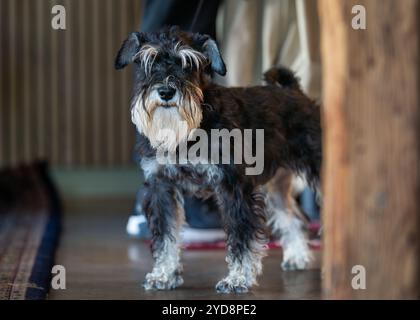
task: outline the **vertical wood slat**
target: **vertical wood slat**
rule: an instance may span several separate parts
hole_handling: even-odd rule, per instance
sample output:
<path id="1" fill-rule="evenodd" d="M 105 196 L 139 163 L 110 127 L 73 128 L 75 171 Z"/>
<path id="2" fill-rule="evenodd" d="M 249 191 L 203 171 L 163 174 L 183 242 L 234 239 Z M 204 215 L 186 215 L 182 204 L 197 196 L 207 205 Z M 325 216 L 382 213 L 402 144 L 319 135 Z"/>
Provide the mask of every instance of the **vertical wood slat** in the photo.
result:
<path id="1" fill-rule="evenodd" d="M 36 60 L 32 62 L 36 65 L 36 78 L 35 93 L 37 98 L 36 103 L 33 107 L 36 107 L 36 119 L 37 131 L 36 136 L 38 148 L 37 149 L 37 157 L 42 158 L 46 155 L 46 142 L 45 126 L 46 122 L 45 107 L 45 65 L 46 63 L 44 53 L 45 37 L 43 25 L 45 22 L 45 6 L 37 5 L 35 15 L 35 30 L 36 34 L 33 34 L 36 40 Z M 14 107 L 13 103 L 11 107 Z"/>
<path id="2" fill-rule="evenodd" d="M 87 141 L 86 143 L 87 127 L 86 111 L 87 105 L 87 74 L 88 70 L 82 62 L 82 60 L 86 59 L 87 53 L 87 25 L 87 19 L 85 7 L 81 2 L 83 0 L 78 0 L 78 16 L 80 20 L 79 23 L 79 32 L 77 36 L 79 43 L 79 52 L 77 56 L 79 76 L 77 79 L 80 85 L 79 94 L 79 104 L 80 102 L 79 111 L 79 117 L 78 117 L 80 128 L 80 138 L 78 142 L 80 147 L 78 148 L 79 154 L 79 163 L 83 166 L 87 165 Z"/>
<path id="3" fill-rule="evenodd" d="M 51 123 L 51 128 L 52 132 L 51 139 L 51 150 L 50 159 L 53 164 L 61 164 L 59 156 L 60 152 L 59 148 L 60 142 L 59 135 L 55 133 L 57 133 L 60 127 L 59 124 L 60 115 L 59 114 L 60 105 L 59 90 L 59 80 L 60 78 L 58 66 L 58 62 L 60 58 L 58 52 L 58 38 L 60 33 L 51 28 L 49 33 L 51 50 L 52 51 L 51 58 L 51 64 L 49 68 L 49 76 L 51 80 L 51 113 L 49 116 L 49 120 Z M 51 0 L 49 7 L 51 8 L 56 3 L 55 0 Z"/>
<path id="4" fill-rule="evenodd" d="M 419 21 L 420 3 L 416 0 L 397 1 L 353 0 L 349 1 L 321 0 L 319 10 L 321 17 L 324 101 L 324 167 L 323 178 L 324 200 L 323 212 L 324 228 L 323 285 L 325 298 L 336 299 L 419 299 L 420 268 L 419 201 L 420 179 L 419 173 L 420 149 L 419 45 L 420 39 Z M 366 30 L 353 30 L 351 24 L 353 5 L 364 5 L 368 14 Z M 366 273 L 366 289 L 362 290 L 352 286 L 353 266 L 363 266 Z"/>
<path id="5" fill-rule="evenodd" d="M 107 148 L 106 161 L 109 166 L 116 164 L 115 159 L 115 137 L 114 133 L 115 129 L 114 120 L 114 106 L 111 102 L 106 105 L 107 121 L 106 125 L 107 129 L 106 132 Z M 106 5 L 105 28 L 105 34 L 112 35 L 113 26 L 115 25 L 114 15 L 112 9 L 112 0 L 106 0 L 105 7 Z M 113 101 L 113 97 L 115 93 L 114 88 L 112 81 L 112 69 L 106 69 L 106 87 L 105 91 L 106 101 Z M 114 50 L 110 37 L 106 37 L 105 55 L 106 59 L 105 60 L 106 62 L 111 63 L 113 59 L 112 53 Z"/>
<path id="6" fill-rule="evenodd" d="M 3 119 L 4 115 L 0 113 L 0 163 L 0 167 L 2 167 L 5 159 L 4 153 L 5 153 L 3 140 L 4 138 L 4 133 L 2 129 L 1 128 L 3 128 Z M 0 70 L 4 70 L 5 68 L 4 57 L 3 51 L 4 50 L 3 44 L 4 44 L 4 32 L 0 34 L 0 45 L 3 49 L 3 50 L 0 50 Z M 3 85 L 3 72 L 0 72 L 0 103 L 2 103 L 5 99 L 5 97 Z M 0 2 L 0 17 L 4 16 L 5 9 L 4 4 L 1 0 Z M 4 30 L 3 26 L 5 19 L 0 19 L 0 30 Z"/>
<path id="7" fill-rule="evenodd" d="M 129 96 L 131 88 L 131 75 L 129 71 L 118 72 L 113 69 L 113 59 L 122 42 L 130 31 L 139 30 L 141 0 L 61 0 L 0 0 L 0 110 L 0 166 L 11 165 L 40 158 L 46 158 L 55 166 L 121 166 L 132 165 L 131 152 L 134 142 L 134 131 L 130 121 L 129 110 Z M 65 5 L 67 16 L 67 30 L 52 30 L 51 25 L 51 7 L 56 4 Z"/>
<path id="8" fill-rule="evenodd" d="M 28 92 L 32 84 L 30 83 L 32 67 L 31 69 L 30 55 L 29 53 L 31 49 L 30 45 L 31 41 L 30 33 L 31 27 L 29 21 L 31 14 L 30 0 L 25 0 L 23 8 L 23 20 L 22 22 L 24 30 L 23 32 L 24 46 L 24 52 L 25 52 L 23 60 L 23 92 Z M 31 99 L 29 94 L 23 94 L 24 102 L 23 100 L 24 107 L 22 116 L 24 120 L 22 130 L 24 131 L 23 146 L 24 157 L 23 158 L 24 161 L 28 161 L 31 157 L 31 151 L 32 149 L 30 141 L 31 139 L 31 133 L 32 123 L 30 115 L 31 111 Z"/>
<path id="9" fill-rule="evenodd" d="M 95 140 L 93 123 L 93 112 L 94 108 L 93 103 L 93 56 L 92 54 L 93 50 L 93 21 L 92 17 L 94 8 L 92 1 L 89 1 L 84 5 L 85 9 L 85 18 L 86 22 L 85 27 L 86 36 L 85 41 L 85 54 L 83 58 L 83 63 L 85 71 L 84 76 L 86 80 L 86 86 L 85 91 L 86 95 L 86 99 L 84 107 L 85 109 L 85 126 L 86 124 L 85 133 L 86 137 L 89 136 L 89 139 L 86 139 L 86 164 L 93 164 L 93 146 L 96 141 Z"/>
<path id="10" fill-rule="evenodd" d="M 14 103 L 16 106 L 16 112 L 14 112 L 13 120 L 14 132 L 16 132 L 14 143 L 15 143 L 14 150 L 15 155 L 16 159 L 24 158 L 24 148 L 22 147 L 24 142 L 24 133 L 21 129 L 23 125 L 24 101 L 23 96 L 20 94 L 22 89 L 23 83 L 24 72 L 23 68 L 24 46 L 23 37 L 15 37 L 14 50 L 14 56 L 12 65 L 15 75 L 15 81 L 13 88 L 12 95 L 16 97 L 14 99 Z M 14 8 L 15 12 L 23 12 L 23 0 L 15 1 L 15 6 Z M 16 28 L 15 31 L 15 35 L 22 34 L 23 32 L 23 25 L 21 22 L 15 21 Z"/>
<path id="11" fill-rule="evenodd" d="M 0 88 L 2 100 L 0 106 L 2 109 L 0 113 L 1 127 L 0 126 L 1 132 L 0 137 L 2 138 L 1 145 L 3 158 L 1 162 L 4 164 L 10 162 L 10 134 L 11 132 L 9 118 L 10 112 L 10 108 L 5 106 L 10 105 L 10 56 L 9 49 L 10 45 L 9 36 L 9 22 L 10 18 L 9 14 L 9 1 L 1 1 L 1 17 L 0 21 L 1 45 L 1 62 L 2 66 L 0 75 L 2 79 L 1 81 L 2 87 Z"/>
<path id="12" fill-rule="evenodd" d="M 72 1 L 66 0 L 64 3 L 67 15 L 69 17 L 66 21 L 66 30 L 62 33 L 65 40 L 64 47 L 65 45 L 65 63 L 64 76 L 66 80 L 65 85 L 65 100 L 63 101 L 65 105 L 64 118 L 65 119 L 64 123 L 65 131 L 64 133 L 66 138 L 65 143 L 66 147 L 64 151 L 65 155 L 64 163 L 68 166 L 71 166 L 74 161 L 73 156 L 74 145 L 73 144 L 73 132 L 74 128 L 73 124 L 74 102 L 73 83 L 75 78 L 73 76 L 72 72 L 75 61 L 72 50 L 73 45 L 74 33 L 72 22 L 75 12 L 73 9 Z"/>
<path id="13" fill-rule="evenodd" d="M 4 166 L 3 165 L 4 159 L 3 135 L 4 136 L 3 130 L 1 129 L 3 126 L 3 116 L 4 115 L 0 114 L 0 167 Z M 0 74 L 0 103 L 2 102 L 4 98 L 3 85 L 3 76 L 1 71 Z M 0 50 L 0 70 L 4 70 L 4 55 L 2 50 Z M 3 4 L 0 0 L 0 18 L 4 15 L 3 11 L 4 12 Z M 3 38 L 4 34 L 0 33 L 0 46 L 4 45 L 3 44 Z M 2 20 L 4 19 L 0 19 L 0 30 L 3 29 L 2 26 Z"/>
<path id="14" fill-rule="evenodd" d="M 75 80 L 72 83 L 72 89 L 71 91 L 80 93 L 72 96 L 72 102 L 71 106 L 72 114 L 72 128 L 71 132 L 72 136 L 72 151 L 71 162 L 80 164 L 80 147 L 78 142 L 80 141 L 80 125 L 79 121 L 81 110 L 81 102 L 80 95 L 81 91 L 79 78 L 80 80 L 79 69 L 78 65 L 73 66 L 70 71 L 71 73 L 71 78 Z M 72 2 L 71 11 L 68 23 L 68 29 L 71 33 L 70 37 L 76 40 L 71 42 L 71 57 L 76 61 L 80 61 L 79 55 L 80 51 L 79 47 L 80 45 L 80 41 L 79 36 L 81 28 L 79 21 L 75 21 L 77 16 L 79 12 L 80 2 L 79 0 L 73 1 L 69 0 Z"/>
<path id="15" fill-rule="evenodd" d="M 112 3 L 113 11 L 114 18 L 113 37 L 118 38 L 122 38 L 121 15 L 120 13 L 121 9 L 121 2 L 117 3 L 113 1 Z M 120 121 L 121 115 L 124 109 L 122 108 L 120 112 L 115 112 L 114 122 L 116 126 L 114 130 L 115 130 L 115 134 L 114 139 L 118 141 L 122 141 L 121 137 L 122 137 Z M 122 72 L 115 72 L 114 70 L 113 74 L 117 81 L 113 86 L 115 93 L 122 92 L 122 76 L 123 78 Z M 121 145 L 117 144 L 115 150 L 116 162 L 122 162 L 122 158 Z M 123 105 L 122 100 L 122 95 L 114 94 L 113 101 L 114 105 Z"/>
<path id="16" fill-rule="evenodd" d="M 8 35 L 11 40 L 10 42 L 9 49 L 10 65 L 9 63 L 10 87 L 10 105 L 16 106 L 17 95 L 16 62 L 16 9 L 16 1 L 9 3 L 9 9 L 10 17 L 9 15 Z M 16 112 L 10 112 L 8 122 L 9 120 L 10 131 L 15 134 L 9 136 L 10 138 L 9 144 L 10 146 L 10 153 L 11 161 L 15 162 L 17 158 L 17 151 L 16 116 Z"/>
<path id="17" fill-rule="evenodd" d="M 99 124 L 100 126 L 99 115 L 101 106 L 99 106 L 100 100 L 99 93 L 100 95 L 99 80 L 98 76 L 93 78 L 92 99 L 92 107 L 93 136 L 93 140 L 94 142 L 92 147 L 93 151 L 93 163 L 98 164 L 100 161 L 100 154 L 101 138 Z M 92 0 L 93 11 L 91 12 L 92 26 L 92 31 L 91 29 L 92 36 L 92 50 L 91 52 L 92 72 L 95 75 L 99 75 L 99 65 L 100 61 L 99 54 L 101 51 L 99 47 L 101 44 L 97 36 L 96 36 L 100 30 L 99 25 L 99 10 L 97 10 L 98 0 Z"/>
<path id="18" fill-rule="evenodd" d="M 123 34 L 125 30 L 124 20 L 130 20 L 130 13 L 127 15 L 126 13 L 131 9 L 128 5 L 127 0 L 121 0 L 121 8 L 120 15 L 121 13 L 121 18 L 120 22 L 122 23 L 121 27 Z M 126 98 L 129 94 L 128 85 L 129 80 L 123 76 L 121 84 L 122 84 L 121 90 L 122 94 L 123 92 L 121 105 L 126 102 L 125 96 Z M 127 122 L 125 117 L 121 114 L 121 140 L 126 142 L 127 138 Z M 128 151 L 125 145 L 121 143 L 121 157 L 122 155 L 121 161 L 124 162 L 127 160 L 126 157 Z"/>

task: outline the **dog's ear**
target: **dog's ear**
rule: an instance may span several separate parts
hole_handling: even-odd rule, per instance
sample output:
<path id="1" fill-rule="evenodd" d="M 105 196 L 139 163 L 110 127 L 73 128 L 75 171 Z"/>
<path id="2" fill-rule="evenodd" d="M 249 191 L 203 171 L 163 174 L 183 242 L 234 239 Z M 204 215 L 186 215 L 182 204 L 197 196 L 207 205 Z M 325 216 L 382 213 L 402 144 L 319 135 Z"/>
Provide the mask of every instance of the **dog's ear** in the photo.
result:
<path id="1" fill-rule="evenodd" d="M 226 73 L 226 67 L 217 44 L 214 40 L 209 37 L 204 42 L 202 45 L 202 50 L 209 60 L 211 64 L 211 68 L 212 70 L 220 75 L 224 76 Z"/>
<path id="2" fill-rule="evenodd" d="M 129 34 L 127 39 L 123 43 L 116 57 L 115 62 L 115 69 L 121 69 L 135 60 L 136 56 L 145 40 L 144 34 L 137 32 L 133 32 Z"/>

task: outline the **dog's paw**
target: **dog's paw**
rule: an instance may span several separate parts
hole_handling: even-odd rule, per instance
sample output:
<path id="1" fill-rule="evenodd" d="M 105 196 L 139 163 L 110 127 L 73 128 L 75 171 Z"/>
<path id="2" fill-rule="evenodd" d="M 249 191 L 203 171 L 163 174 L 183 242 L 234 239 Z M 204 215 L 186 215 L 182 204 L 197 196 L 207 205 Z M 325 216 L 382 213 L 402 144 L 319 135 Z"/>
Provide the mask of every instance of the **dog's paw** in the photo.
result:
<path id="1" fill-rule="evenodd" d="M 299 246 L 299 248 L 295 248 L 291 247 L 287 248 L 284 252 L 283 259 L 281 266 L 283 270 L 288 271 L 299 270 L 303 270 L 307 268 L 310 263 L 313 259 L 312 253 L 308 247 Z"/>
<path id="2" fill-rule="evenodd" d="M 147 290 L 171 290 L 182 285 L 184 281 L 181 275 L 173 274 L 169 275 L 163 274 L 148 273 L 143 284 L 144 289 Z"/>
<path id="3" fill-rule="evenodd" d="M 216 286 L 216 291 L 219 293 L 246 293 L 250 290 L 249 289 L 244 282 L 238 281 L 233 281 L 227 278 L 225 278 L 217 283 Z"/>

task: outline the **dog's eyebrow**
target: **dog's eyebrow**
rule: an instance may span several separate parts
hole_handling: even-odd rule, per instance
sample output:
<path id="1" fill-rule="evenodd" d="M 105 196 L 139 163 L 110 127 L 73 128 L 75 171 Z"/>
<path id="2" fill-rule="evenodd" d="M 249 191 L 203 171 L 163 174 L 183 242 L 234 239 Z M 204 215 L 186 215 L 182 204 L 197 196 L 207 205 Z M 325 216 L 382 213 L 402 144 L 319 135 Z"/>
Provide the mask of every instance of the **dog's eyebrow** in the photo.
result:
<path id="1" fill-rule="evenodd" d="M 206 59 L 205 55 L 198 51 L 193 49 L 190 47 L 183 45 L 179 42 L 175 45 L 174 50 L 176 53 L 181 59 L 182 63 L 182 67 L 185 68 L 188 64 L 195 67 L 198 70 L 203 62 Z"/>
<path id="2" fill-rule="evenodd" d="M 141 63 L 145 69 L 146 75 L 150 73 L 151 71 L 152 66 L 155 60 L 158 53 L 158 49 L 151 45 L 147 44 L 143 46 L 142 46 L 138 52 L 137 54 L 136 52 L 135 58 L 139 58 L 141 62 Z"/>

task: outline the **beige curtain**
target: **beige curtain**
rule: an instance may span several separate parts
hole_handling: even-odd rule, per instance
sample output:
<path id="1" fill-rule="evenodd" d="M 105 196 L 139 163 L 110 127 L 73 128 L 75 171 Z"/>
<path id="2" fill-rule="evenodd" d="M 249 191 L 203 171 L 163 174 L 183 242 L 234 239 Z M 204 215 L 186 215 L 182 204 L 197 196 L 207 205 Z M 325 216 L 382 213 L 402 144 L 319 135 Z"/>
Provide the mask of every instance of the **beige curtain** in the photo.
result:
<path id="1" fill-rule="evenodd" d="M 319 25 L 317 9 L 317 0 L 226 0 L 218 20 L 218 31 L 221 41 L 222 52 L 226 62 L 228 72 L 226 78 L 219 80 L 230 86 L 241 86 L 261 83 L 263 72 L 272 66 L 281 64 L 294 70 L 300 79 L 303 88 L 310 96 L 317 99 L 321 99 L 320 80 L 321 74 L 319 44 Z"/>

